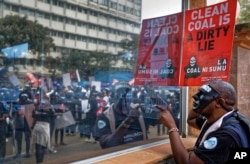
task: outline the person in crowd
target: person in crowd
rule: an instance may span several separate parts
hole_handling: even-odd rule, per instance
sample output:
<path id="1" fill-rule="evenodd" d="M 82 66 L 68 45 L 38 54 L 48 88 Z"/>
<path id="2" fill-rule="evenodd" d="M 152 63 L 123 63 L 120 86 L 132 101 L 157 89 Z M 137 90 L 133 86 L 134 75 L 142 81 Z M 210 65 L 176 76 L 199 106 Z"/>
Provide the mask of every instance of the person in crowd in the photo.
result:
<path id="1" fill-rule="evenodd" d="M 85 108 L 84 110 L 81 106 L 78 113 L 79 119 L 78 129 L 80 137 L 81 138 L 86 137 L 85 140 L 87 142 L 88 142 L 87 135 L 84 134 L 88 134 L 88 132 L 87 132 L 89 128 L 89 127 L 86 120 L 85 121 L 86 117 L 86 115 Z"/>
<path id="2" fill-rule="evenodd" d="M 4 107 L 3 103 L 1 101 L 0 104 L 0 135 L 1 133 L 0 138 L 0 163 L 4 162 L 5 157 L 6 153 L 6 132 L 5 130 L 7 125 L 6 123 L 6 119 L 8 116 L 8 115 L 5 108 Z"/>
<path id="3" fill-rule="evenodd" d="M 32 93 L 31 86 L 28 84 L 27 83 L 19 95 L 19 101 L 21 105 L 31 104 L 35 103 L 33 102 L 34 98 L 34 97 Z"/>
<path id="4" fill-rule="evenodd" d="M 96 86 L 94 84 L 93 87 L 92 85 L 88 91 L 87 91 L 86 95 L 88 98 L 92 98 L 91 97 L 94 93 L 95 95 L 99 92 L 96 90 Z"/>
<path id="5" fill-rule="evenodd" d="M 137 98 L 139 101 L 139 103 L 144 103 L 146 95 L 145 96 L 145 91 L 143 87 L 139 87 L 137 93 Z"/>
<path id="6" fill-rule="evenodd" d="M 96 143 L 95 138 L 96 137 L 94 133 L 94 128 L 96 120 L 98 107 L 97 99 L 96 99 L 98 94 L 99 94 L 95 89 L 95 87 L 92 87 L 92 91 L 90 92 L 90 96 L 88 100 L 89 111 L 86 114 L 86 118 L 84 119 L 84 123 L 85 129 L 83 133 L 83 135 L 85 138 L 85 142 L 89 142 Z M 94 139 L 92 141 L 91 135 Z"/>
<path id="7" fill-rule="evenodd" d="M 64 104 L 65 104 L 68 90 L 69 90 L 68 87 L 64 86 L 63 87 L 61 91 L 59 85 L 55 90 L 55 91 L 51 96 L 51 104 L 52 104 L 55 111 L 55 116 L 54 114 L 55 120 L 55 121 L 65 112 L 67 108 Z M 64 135 L 65 129 L 63 128 L 56 128 L 56 126 L 54 131 L 55 139 L 55 147 L 58 147 L 60 145 L 67 145 L 64 141 Z M 59 132 L 60 134 L 60 140 L 58 143 Z"/>
<path id="8" fill-rule="evenodd" d="M 171 96 L 171 100 L 168 105 L 168 108 L 172 113 L 174 117 L 177 127 L 178 128 L 179 128 L 180 112 L 180 106 L 179 97 L 179 93 L 175 93 Z"/>
<path id="9" fill-rule="evenodd" d="M 49 96 L 50 102 L 53 107 L 53 108 L 51 109 L 56 110 L 53 105 L 57 105 L 60 104 L 58 94 L 58 93 L 56 90 L 52 92 Z M 56 114 L 51 116 L 50 131 L 50 135 L 51 139 L 52 139 L 55 127 L 55 120 L 57 115 Z"/>
<path id="10" fill-rule="evenodd" d="M 133 142 L 147 139 L 147 136 L 145 124 L 142 113 L 140 111 L 140 105 L 131 103 L 129 103 L 129 98 L 125 96 L 130 95 L 132 98 L 132 94 L 127 94 L 131 89 L 130 85 L 125 82 L 120 82 L 115 85 L 116 101 L 106 110 L 98 117 L 96 122 L 96 126 L 99 136 L 98 140 L 102 148 L 106 148 Z"/>
<path id="11" fill-rule="evenodd" d="M 159 124 L 158 120 L 158 116 L 159 112 L 157 109 L 154 109 L 154 105 L 155 105 L 152 101 L 149 95 L 145 94 L 145 99 L 143 104 L 144 104 L 142 108 L 142 112 L 145 120 L 145 124 L 147 132 L 148 133 L 150 133 L 149 128 L 151 126 L 153 126 L 157 125 L 157 128 Z M 161 132 L 158 132 L 158 136 L 159 134 Z M 159 130 L 158 127 L 157 129 Z"/>
<path id="12" fill-rule="evenodd" d="M 76 103 L 75 101 L 76 113 L 76 119 L 78 131 L 81 139 L 82 138 L 84 137 L 83 130 L 84 132 L 84 122 L 83 124 L 85 117 L 86 119 L 86 113 L 84 113 L 84 111 L 82 107 L 82 101 L 86 100 L 88 99 L 86 95 L 86 90 L 84 88 L 80 87 L 79 86 L 76 90 L 75 95 Z"/>
<path id="13" fill-rule="evenodd" d="M 54 111 L 52 110 L 50 102 L 49 103 L 48 99 L 45 99 L 41 101 L 41 103 L 40 107 L 33 112 L 34 121 L 33 128 L 32 138 L 35 145 L 35 151 L 36 163 L 43 163 L 44 157 L 46 150 L 50 148 L 51 144 L 50 141 L 50 128 L 51 116 L 54 115 Z"/>
<path id="14" fill-rule="evenodd" d="M 64 128 L 60 128 L 62 129 L 55 129 L 55 146 L 58 147 L 59 145 L 58 140 L 58 136 L 60 132 L 60 145 L 63 145 L 61 146 L 66 145 L 67 145 L 64 141 Z"/>
<path id="15" fill-rule="evenodd" d="M 66 102 L 65 104 L 67 108 L 68 108 L 72 115 L 75 120 L 77 119 L 76 103 L 75 94 L 73 90 L 71 89 L 69 89 L 66 94 Z M 71 135 L 74 136 L 76 131 L 76 124 L 74 124 L 67 126 L 65 129 L 65 131 L 67 136 Z"/>
<path id="16" fill-rule="evenodd" d="M 52 153 L 57 153 L 57 151 L 52 144 L 53 135 L 55 132 L 55 123 L 57 116 L 61 116 L 62 114 L 61 110 L 57 108 L 59 108 L 61 104 L 61 102 L 59 96 L 59 91 L 57 87 L 56 89 L 51 92 L 50 94 L 46 94 L 49 98 L 49 99 L 51 106 L 52 113 L 55 113 L 50 115 L 49 114 L 50 120 L 50 135 L 51 147 L 49 148 L 49 152 Z M 54 145 L 57 146 L 59 145 Z"/>
<path id="17" fill-rule="evenodd" d="M 98 94 L 96 98 L 97 102 L 97 116 L 98 116 L 108 108 L 107 105 L 107 101 L 104 100 L 103 94 Z"/>
<path id="18" fill-rule="evenodd" d="M 108 89 L 104 89 L 103 92 L 103 100 L 106 101 L 106 107 L 109 107 L 110 105 L 110 99 L 111 99 L 109 94 L 109 90 Z"/>
<path id="19" fill-rule="evenodd" d="M 192 126 L 201 129 L 200 135 L 198 137 L 193 151 L 187 151 L 184 147 L 181 140 L 175 120 L 171 114 L 168 110 L 160 106 L 155 107 L 161 111 L 160 116 L 160 120 L 168 129 L 168 133 L 173 154 L 176 163 L 193 163 L 197 164 L 202 163 L 225 163 L 229 162 L 230 158 L 230 150 L 233 148 L 241 148 L 247 145 L 242 145 L 242 140 L 240 139 L 240 135 L 247 137 L 245 133 L 237 134 L 236 131 L 230 128 L 226 128 L 229 126 L 235 126 L 240 129 L 244 132 L 243 128 L 239 122 L 236 118 L 236 111 L 234 107 L 236 103 L 237 96 L 234 87 L 228 82 L 220 80 L 211 80 L 204 84 L 195 95 L 193 95 L 194 100 L 192 109 L 188 116 L 187 122 Z"/>
<path id="20" fill-rule="evenodd" d="M 40 86 L 39 87 L 38 86 L 34 92 L 34 104 L 36 109 L 38 109 L 40 104 L 41 98 L 41 90 L 42 90 Z"/>
<path id="21" fill-rule="evenodd" d="M 30 144 L 31 136 L 31 127 L 30 127 L 33 121 L 33 118 L 30 118 L 32 113 L 32 112 L 35 108 L 33 101 L 34 99 L 31 89 L 31 87 L 27 84 L 19 95 L 19 104 L 22 106 L 20 111 L 16 112 L 15 117 L 15 137 L 17 145 L 17 153 L 15 157 L 14 155 L 14 158 L 18 158 L 22 157 L 22 142 L 23 134 L 24 134 L 26 146 L 26 151 L 25 158 L 29 158 L 30 156 L 30 148 L 31 142 Z M 30 113 L 30 115 L 28 114 L 26 113 Z"/>
<path id="22" fill-rule="evenodd" d="M 62 146 L 67 145 L 64 141 L 64 133 L 65 129 L 63 128 L 56 128 L 55 131 L 55 146 L 58 147 L 60 143 L 61 147 Z M 56 115 L 56 119 L 60 119 L 58 118 L 66 111 L 66 107 L 62 104 L 59 106 L 61 107 L 55 108 Z M 60 134 L 60 142 L 59 144 L 58 142 L 59 132 Z"/>

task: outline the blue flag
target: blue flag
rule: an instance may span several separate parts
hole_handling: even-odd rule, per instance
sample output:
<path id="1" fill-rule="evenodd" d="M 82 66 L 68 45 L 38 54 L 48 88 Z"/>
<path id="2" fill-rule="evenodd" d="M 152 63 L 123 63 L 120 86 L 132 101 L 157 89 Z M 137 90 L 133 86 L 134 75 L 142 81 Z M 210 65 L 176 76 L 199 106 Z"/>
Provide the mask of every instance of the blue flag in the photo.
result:
<path id="1" fill-rule="evenodd" d="M 23 43 L 25 44 L 22 44 L 10 47 L 5 48 L 1 50 L 7 58 L 22 58 L 26 56 L 28 51 L 28 43 Z"/>

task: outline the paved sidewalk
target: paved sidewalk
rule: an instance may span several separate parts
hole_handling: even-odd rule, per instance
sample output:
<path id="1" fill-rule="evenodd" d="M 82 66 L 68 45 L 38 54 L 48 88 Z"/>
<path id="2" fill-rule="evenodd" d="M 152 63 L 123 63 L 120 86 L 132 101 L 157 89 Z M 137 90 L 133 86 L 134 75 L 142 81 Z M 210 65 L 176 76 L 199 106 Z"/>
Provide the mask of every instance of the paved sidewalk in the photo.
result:
<path id="1" fill-rule="evenodd" d="M 83 137 L 81 139 L 79 133 L 77 133 L 73 136 L 71 135 L 69 136 L 65 135 L 64 137 L 64 141 L 67 145 L 60 146 L 55 148 L 58 151 L 55 154 L 47 152 L 45 155 L 44 163 L 50 163 L 50 161 L 54 161 L 58 159 L 65 158 L 69 157 L 73 155 L 78 155 L 82 156 L 83 154 L 86 155 L 95 154 L 98 150 L 102 150 L 98 142 L 94 144 L 94 143 L 85 142 Z M 35 154 L 33 153 L 32 152 L 31 157 L 27 158 L 21 158 L 14 160 L 13 159 L 14 154 L 13 153 L 12 147 L 10 142 L 7 142 L 6 159 L 6 164 L 34 164 L 36 163 Z M 150 133 L 148 134 L 150 139 L 158 137 L 157 136 L 157 128 L 155 125 L 154 127 L 150 127 Z M 25 142 L 23 139 L 22 151 L 25 153 Z M 52 144 L 53 146 L 54 144 L 54 137 L 53 135 Z M 163 134 L 159 134 L 163 137 L 166 136 Z"/>
<path id="2" fill-rule="evenodd" d="M 88 143 L 84 141 L 84 138 L 80 138 L 79 134 L 74 135 L 76 136 L 64 136 L 64 142 L 68 145 L 59 146 L 54 148 L 57 150 L 57 153 L 51 153 L 47 152 L 45 155 L 44 162 L 49 162 L 50 160 L 54 160 L 60 158 L 60 157 L 64 157 L 76 154 L 78 153 L 87 152 L 98 150 L 100 150 L 101 149 L 98 142 L 94 144 L 95 143 Z M 30 158 L 23 158 L 15 159 L 14 161 L 13 156 L 11 145 L 8 141 L 7 146 L 7 151 L 8 155 L 6 157 L 6 164 L 35 164 L 36 162 L 35 155 L 36 154 L 32 153 Z M 22 149 L 25 150 L 25 141 L 23 141 L 23 144 Z M 54 144 L 53 140 L 52 142 L 52 146 Z M 22 154 L 23 156 L 26 154 Z"/>

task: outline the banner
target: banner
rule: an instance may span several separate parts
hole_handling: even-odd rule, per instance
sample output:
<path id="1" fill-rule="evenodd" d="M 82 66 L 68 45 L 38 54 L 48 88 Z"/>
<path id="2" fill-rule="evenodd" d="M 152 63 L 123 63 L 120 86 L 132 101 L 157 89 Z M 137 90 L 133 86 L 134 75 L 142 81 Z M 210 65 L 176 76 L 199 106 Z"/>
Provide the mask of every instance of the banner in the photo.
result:
<path id="1" fill-rule="evenodd" d="M 178 85 L 179 73 L 180 57 L 181 51 L 182 25 L 182 13 L 179 13 L 171 15 L 143 20 L 140 38 L 139 49 L 136 68 L 135 73 L 135 85 L 144 85 L 148 81 L 152 82 L 154 86 L 155 85 Z"/>
<path id="2" fill-rule="evenodd" d="M 25 44 L 22 44 L 10 47 L 5 48 L 1 50 L 7 58 L 22 58 L 26 56 L 28 52 L 28 43 L 23 43 Z"/>
<path id="3" fill-rule="evenodd" d="M 182 64 L 180 80 L 180 86 L 199 86 L 203 84 L 207 81 L 213 79 L 220 79 L 225 81 L 229 81 L 229 75 L 232 52 L 234 33 L 235 22 L 236 6 L 237 0 L 231 0 L 220 3 L 202 8 L 186 11 L 185 18 L 184 40 L 182 60 Z"/>
<path id="4" fill-rule="evenodd" d="M 135 71 L 135 85 L 144 85 L 148 82 L 156 86 L 199 86 L 212 79 L 220 79 L 228 82 L 233 43 L 235 22 L 236 6 L 237 0 L 231 0 L 205 7 L 171 15 L 143 20 L 142 25 L 137 61 Z"/>

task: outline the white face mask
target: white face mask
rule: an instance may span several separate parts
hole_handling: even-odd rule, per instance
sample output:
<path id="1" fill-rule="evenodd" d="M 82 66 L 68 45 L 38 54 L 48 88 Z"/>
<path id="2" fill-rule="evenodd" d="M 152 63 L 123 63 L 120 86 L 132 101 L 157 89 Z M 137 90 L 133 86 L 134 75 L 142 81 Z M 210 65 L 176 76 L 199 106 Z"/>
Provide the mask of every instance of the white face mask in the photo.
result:
<path id="1" fill-rule="evenodd" d="M 166 63 L 167 68 L 170 68 L 172 65 L 172 60 L 170 59 L 168 59 Z"/>
<path id="2" fill-rule="evenodd" d="M 191 57 L 190 61 L 190 65 L 193 67 L 196 63 L 196 58 L 195 57 Z"/>

